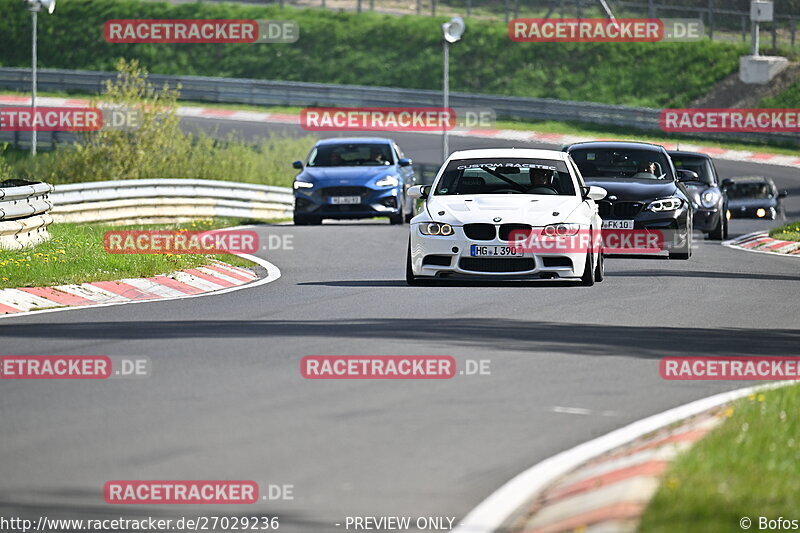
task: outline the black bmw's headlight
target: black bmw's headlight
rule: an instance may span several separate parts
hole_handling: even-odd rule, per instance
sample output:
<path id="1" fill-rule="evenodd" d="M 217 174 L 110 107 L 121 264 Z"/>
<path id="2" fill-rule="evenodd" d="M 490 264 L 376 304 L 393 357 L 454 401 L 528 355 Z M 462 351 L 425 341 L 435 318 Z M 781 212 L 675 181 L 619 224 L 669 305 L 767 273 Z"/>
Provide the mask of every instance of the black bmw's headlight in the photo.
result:
<path id="1" fill-rule="evenodd" d="M 674 211 L 680 209 L 683 203 L 681 199 L 677 197 L 667 197 L 669 198 L 664 198 L 653 201 L 648 204 L 647 209 L 654 212 L 661 212 Z"/>

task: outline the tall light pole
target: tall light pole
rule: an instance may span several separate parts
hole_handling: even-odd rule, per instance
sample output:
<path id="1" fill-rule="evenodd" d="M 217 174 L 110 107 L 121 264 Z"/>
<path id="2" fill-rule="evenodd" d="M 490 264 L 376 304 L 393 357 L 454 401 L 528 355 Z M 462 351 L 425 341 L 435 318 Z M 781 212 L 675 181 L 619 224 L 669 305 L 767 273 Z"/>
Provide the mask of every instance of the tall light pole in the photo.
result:
<path id="1" fill-rule="evenodd" d="M 442 24 L 443 40 L 443 106 L 445 109 L 449 108 L 449 45 L 460 40 L 465 30 L 465 25 L 462 17 L 454 17 L 449 22 Z M 443 163 L 449 155 L 448 136 L 448 124 L 443 129 L 443 141 L 442 145 L 443 153 Z"/>
<path id="2" fill-rule="evenodd" d="M 37 148 L 36 111 L 37 68 L 37 39 L 38 13 L 44 7 L 50 15 L 54 12 L 56 0 L 25 0 L 32 15 L 32 97 L 31 101 L 32 115 L 32 134 L 31 155 L 35 157 Z"/>

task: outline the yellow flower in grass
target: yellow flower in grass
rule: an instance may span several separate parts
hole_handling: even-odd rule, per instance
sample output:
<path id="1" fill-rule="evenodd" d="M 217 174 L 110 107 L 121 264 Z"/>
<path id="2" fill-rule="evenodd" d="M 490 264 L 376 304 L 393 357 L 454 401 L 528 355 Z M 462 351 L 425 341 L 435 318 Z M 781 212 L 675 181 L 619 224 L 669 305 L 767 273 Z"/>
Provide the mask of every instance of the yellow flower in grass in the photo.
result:
<path id="1" fill-rule="evenodd" d="M 765 395 L 763 394 L 759 394 L 757 398 L 758 402 L 764 402 L 765 400 Z"/>
<path id="2" fill-rule="evenodd" d="M 678 488 L 680 484 L 679 480 L 675 477 L 670 477 L 666 479 L 665 484 L 666 487 L 671 490 L 674 490 Z"/>
<path id="3" fill-rule="evenodd" d="M 733 416 L 734 412 L 734 408 L 732 407 L 728 407 L 725 411 L 724 413 L 725 417 L 729 418 Z"/>

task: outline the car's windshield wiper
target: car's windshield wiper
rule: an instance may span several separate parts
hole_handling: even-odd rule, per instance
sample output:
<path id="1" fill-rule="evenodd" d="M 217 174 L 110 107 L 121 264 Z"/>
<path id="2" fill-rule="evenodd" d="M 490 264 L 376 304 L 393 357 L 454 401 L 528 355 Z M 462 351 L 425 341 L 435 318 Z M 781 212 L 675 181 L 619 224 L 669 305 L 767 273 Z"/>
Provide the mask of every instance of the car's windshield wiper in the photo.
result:
<path id="1" fill-rule="evenodd" d="M 494 176 L 517 188 L 522 192 L 526 192 L 526 190 L 523 186 L 508 178 L 502 174 L 487 167 L 482 166 L 481 169 Z"/>

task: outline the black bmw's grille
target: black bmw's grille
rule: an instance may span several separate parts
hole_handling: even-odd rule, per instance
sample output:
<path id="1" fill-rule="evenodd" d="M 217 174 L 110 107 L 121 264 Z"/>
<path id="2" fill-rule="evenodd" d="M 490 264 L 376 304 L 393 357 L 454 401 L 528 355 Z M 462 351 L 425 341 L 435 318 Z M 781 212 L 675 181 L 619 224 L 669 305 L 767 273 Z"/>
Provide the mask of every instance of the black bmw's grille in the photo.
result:
<path id="1" fill-rule="evenodd" d="M 365 196 L 370 190 L 364 187 L 343 186 L 341 187 L 328 187 L 321 189 L 321 194 L 326 197 L 341 196 Z"/>
<path id="2" fill-rule="evenodd" d="M 462 258 L 459 263 L 460 269 L 479 272 L 518 272 L 532 270 L 535 268 L 535 261 L 531 258 L 494 258 L 490 259 L 480 258 Z"/>
<path id="3" fill-rule="evenodd" d="M 466 224 L 464 227 L 465 234 L 469 239 L 478 240 L 494 240 L 496 236 L 496 229 L 494 225 L 483 223 L 475 223 L 473 224 Z"/>
<path id="4" fill-rule="evenodd" d="M 643 207 L 643 204 L 639 202 L 622 202 L 612 203 L 603 201 L 598 203 L 599 214 L 601 218 L 618 217 L 633 217 L 640 213 Z"/>
<path id="5" fill-rule="evenodd" d="M 505 241 L 509 241 L 512 236 L 518 239 L 520 235 L 528 236 L 532 230 L 532 226 L 525 224 L 502 224 L 499 229 L 499 239 Z"/>

